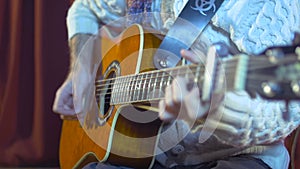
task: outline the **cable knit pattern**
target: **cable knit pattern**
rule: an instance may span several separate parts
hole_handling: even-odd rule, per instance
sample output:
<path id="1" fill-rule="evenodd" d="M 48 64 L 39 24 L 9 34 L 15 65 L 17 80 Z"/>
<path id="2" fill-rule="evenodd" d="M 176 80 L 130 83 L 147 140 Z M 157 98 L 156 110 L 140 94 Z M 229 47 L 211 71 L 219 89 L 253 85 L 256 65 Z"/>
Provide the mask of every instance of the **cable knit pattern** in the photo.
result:
<path id="1" fill-rule="evenodd" d="M 278 45 L 283 45 L 290 44 L 292 37 L 294 31 L 298 31 L 300 27 L 299 18 L 299 1 L 295 0 L 279 0 L 281 1 L 271 0 L 266 1 L 264 0 L 256 0 L 232 1 L 228 0 L 224 2 L 213 21 L 215 25 L 222 27 L 225 30 L 230 33 L 230 36 L 233 42 L 235 42 L 241 51 L 248 53 L 252 53 L 256 54 L 260 52 L 269 46 Z"/>
<path id="2" fill-rule="evenodd" d="M 283 101 L 274 101 L 270 102 L 259 97 L 253 99 L 245 92 L 227 92 L 224 102 L 218 110 L 219 115 L 223 115 L 220 121 L 213 119 L 206 119 L 213 123 L 218 125 L 214 134 L 218 137 L 221 142 L 238 147 L 257 145 L 272 143 L 285 138 L 300 124 L 300 103 L 295 101 L 290 103 L 287 108 Z"/>

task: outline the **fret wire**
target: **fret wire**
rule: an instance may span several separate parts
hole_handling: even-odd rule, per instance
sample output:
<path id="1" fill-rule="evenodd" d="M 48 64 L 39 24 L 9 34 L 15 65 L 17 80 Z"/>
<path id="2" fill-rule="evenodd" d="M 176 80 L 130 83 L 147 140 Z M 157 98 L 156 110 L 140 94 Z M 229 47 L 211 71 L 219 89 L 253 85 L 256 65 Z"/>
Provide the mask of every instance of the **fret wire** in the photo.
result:
<path id="1" fill-rule="evenodd" d="M 160 83 L 159 84 L 158 97 L 162 97 L 161 94 L 162 92 L 163 94 L 162 90 L 163 82 L 164 82 L 164 78 L 161 78 Z M 164 72 L 163 70 L 162 75 L 161 77 L 164 77 L 165 71 Z"/>
<path id="2" fill-rule="evenodd" d="M 97 88 L 96 91 L 98 91 L 102 89 L 99 89 L 101 86 L 96 86 Z M 160 74 L 156 73 L 157 76 L 157 78 L 163 78 L 159 76 Z M 195 75 L 191 73 L 188 73 L 187 75 Z M 121 83 L 118 80 L 115 84 Z M 183 73 L 178 73 L 178 75 L 182 75 Z M 200 68 L 200 73 L 201 73 L 201 68 Z M 174 69 L 174 70 L 177 70 L 177 69 Z M 131 75 L 130 77 L 132 77 Z M 145 79 L 142 79 L 145 80 Z M 198 68 L 199 69 L 199 68 Z M 230 70 L 229 71 L 230 71 Z M 203 73 L 203 72 L 202 72 Z M 126 76 L 125 76 L 126 77 Z M 157 83 L 157 82 L 156 83 Z M 119 85 L 120 86 L 120 85 Z M 119 88 L 120 88 L 120 87 Z"/>
<path id="3" fill-rule="evenodd" d="M 145 78 L 142 78 L 146 80 L 145 81 L 143 87 L 142 96 L 142 100 L 146 99 L 144 96 L 148 95 L 145 93 L 146 88 L 147 80 L 149 80 L 147 77 L 148 74 L 145 74 Z"/>
<path id="4" fill-rule="evenodd" d="M 96 83 L 101 83 L 103 81 L 107 81 L 105 80 L 98 80 L 94 83 L 98 84 Z M 195 66 L 191 66 L 188 68 L 192 69 L 197 68 Z M 141 74 L 149 74 L 153 73 L 153 72 L 146 72 L 144 73 Z M 177 69 L 165 70 L 167 72 L 173 70 L 178 70 L 178 67 Z M 123 78 L 127 76 L 122 76 L 124 77 L 117 77 L 117 79 Z M 158 71 L 154 71 L 155 74 L 155 72 L 160 72 Z M 132 75 L 127 75 L 130 76 L 134 76 Z M 110 79 L 114 79 L 116 78 L 112 78 Z M 97 85 L 100 86 L 102 85 Z M 180 69 L 182 69 L 181 67 Z"/>
<path id="5" fill-rule="evenodd" d="M 181 69 L 185 67 L 174 67 L 176 68 L 172 68 L 161 70 L 155 70 L 155 71 L 140 73 L 143 74 L 149 74 L 163 71 L 167 71 Z M 103 83 L 101 82 L 108 80 L 106 79 L 102 80 L 104 79 L 95 81 L 95 83 Z M 196 67 L 195 65 L 190 65 L 189 68 L 192 69 Z M 124 76 L 120 77 L 110 78 L 111 79 L 117 79 L 125 77 L 126 76 Z M 126 75 L 129 76 L 136 76 L 134 75 Z"/>
<path id="6" fill-rule="evenodd" d="M 123 94 L 122 95 L 122 103 L 126 102 L 126 98 L 127 100 L 126 95 L 127 91 L 126 90 L 126 78 L 127 77 L 123 78 L 122 82 L 121 86 L 122 84 L 121 90 Z"/>
<path id="7" fill-rule="evenodd" d="M 146 97 L 147 99 L 151 99 L 149 98 L 150 94 L 151 91 L 153 91 L 153 80 L 152 82 L 153 76 L 153 72 L 150 77 L 150 81 L 148 85 L 148 89 L 147 93 L 148 93 Z M 150 88 L 150 91 L 149 90 Z"/>
<path id="8" fill-rule="evenodd" d="M 120 93 L 119 96 L 119 103 L 125 102 L 124 101 L 124 96 L 123 98 L 124 92 L 123 93 L 122 89 L 124 86 L 124 82 L 123 84 L 124 78 L 120 78 L 120 82 L 119 86 L 118 84 Z"/>
<path id="9" fill-rule="evenodd" d="M 107 85 L 109 84 L 105 84 L 103 85 L 96 85 L 100 87 L 103 86 Z M 122 76 L 124 77 L 118 77 L 118 79 L 120 79 L 125 77 L 127 76 Z M 97 80 L 96 84 L 99 83 L 101 83 L 101 81 L 100 82 L 98 81 Z M 148 72 L 150 73 L 146 73 L 149 74 L 153 72 Z M 101 80 L 103 81 L 104 81 L 106 80 Z M 112 77 L 111 79 L 113 79 Z M 144 74 L 144 73 L 143 72 L 143 74 Z M 129 76 L 130 76 L 130 75 L 129 74 Z"/>
<path id="10" fill-rule="evenodd" d="M 232 76 L 230 76 L 227 78 L 228 82 L 233 82 L 233 79 L 236 77 Z M 156 100 L 162 97 L 160 96 L 159 97 L 155 97 L 151 99 L 153 100 Z M 258 80 L 259 81 L 258 79 L 254 79 L 254 80 Z M 99 95 L 98 93 L 97 96 Z M 148 98 L 147 100 L 149 100 Z M 135 99 L 135 101 L 136 101 L 136 100 Z"/>
<path id="11" fill-rule="evenodd" d="M 120 89 L 122 89 L 120 86 L 121 85 L 117 85 L 119 86 L 118 90 L 119 91 L 118 98 L 118 103 L 121 103 L 122 99 L 121 95 L 123 92 L 122 93 Z M 122 84 L 122 80 L 125 78 L 121 78 L 120 80 L 119 78 L 119 84 L 123 85 Z"/>
<path id="12" fill-rule="evenodd" d="M 121 84 L 119 85 L 120 89 L 119 90 L 122 94 L 119 95 L 119 99 L 120 99 L 119 103 L 125 102 L 124 101 L 124 90 L 123 92 L 124 84 L 124 79 L 126 78 L 122 78 L 120 81 Z"/>
<path id="13" fill-rule="evenodd" d="M 113 103 L 117 103 L 117 100 L 118 96 L 117 98 L 118 91 L 116 90 L 118 90 L 116 86 L 114 85 L 113 84 L 112 94 L 111 94 L 113 97 Z M 119 80 L 117 79 L 113 80 L 116 82 Z"/>
<path id="14" fill-rule="evenodd" d="M 114 82 L 115 86 L 121 86 L 119 84 L 124 82 L 120 82 L 120 81 L 121 80 L 116 81 L 115 84 Z M 165 77 L 158 76 L 161 74 L 157 74 L 157 79 L 163 78 Z M 99 92 L 97 91 L 101 90 L 100 86 L 95 86 L 97 87 L 96 91 Z M 166 77 L 169 77 L 169 75 L 165 76 L 167 75 L 163 75 Z M 124 87 L 120 87 L 117 89 L 122 88 Z M 142 79 L 145 80 L 145 78 Z M 180 75 L 180 74 L 179 73 L 179 75 Z M 131 85 L 130 84 L 130 86 L 131 86 Z"/>
<path id="15" fill-rule="evenodd" d="M 132 95 L 132 100 L 133 102 L 136 101 L 135 97 L 136 93 L 136 89 L 135 91 L 136 87 L 136 75 L 133 76 L 132 85 L 132 89 L 131 89 L 133 94 Z"/>
<path id="16" fill-rule="evenodd" d="M 136 101 L 140 100 L 139 99 L 140 91 L 141 88 L 140 87 L 140 79 L 141 75 L 137 75 L 136 86 L 136 90 L 135 88 L 136 92 Z"/>
<path id="17" fill-rule="evenodd" d="M 141 100 L 141 99 L 140 96 L 141 98 L 141 94 L 142 86 L 141 88 L 142 84 L 141 85 L 143 74 L 140 75 L 138 75 L 138 89 L 137 87 L 138 93 L 137 100 Z"/>
<path id="18" fill-rule="evenodd" d="M 130 77 L 126 77 L 127 84 L 126 87 L 127 85 L 126 90 L 126 94 L 127 102 L 131 101 L 130 100 L 130 84 L 131 82 Z"/>
<path id="19" fill-rule="evenodd" d="M 152 98 L 155 98 L 156 88 L 157 81 L 158 77 L 158 72 L 155 72 L 156 76 L 155 80 L 154 81 L 153 88 L 153 92 L 152 90 L 153 94 Z"/>
<path id="20" fill-rule="evenodd" d="M 123 102 L 128 102 L 128 83 L 127 85 L 128 81 L 128 77 L 125 77 L 123 81 L 123 86 L 124 86 L 122 90 L 124 91 L 123 94 L 124 92 L 123 98 Z"/>
<path id="21" fill-rule="evenodd" d="M 134 92 L 134 101 L 135 101 L 139 100 L 137 98 L 138 90 L 137 92 L 138 81 L 138 77 L 139 76 L 135 75 L 135 79 Z"/>
<path id="22" fill-rule="evenodd" d="M 134 86 L 134 90 L 133 88 L 134 92 L 134 99 L 132 100 L 137 101 L 137 89 L 138 81 L 138 77 L 139 76 L 135 75 Z"/>
<path id="23" fill-rule="evenodd" d="M 172 73 L 174 71 L 172 70 L 177 70 L 177 72 L 180 72 L 181 69 L 169 69 L 171 70 L 167 70 Z M 201 66 L 197 65 L 199 66 L 194 67 L 196 66 L 189 67 L 191 68 L 195 68 L 199 70 L 200 69 L 201 71 Z M 154 84 L 154 85 L 155 88 L 153 89 L 157 90 L 157 77 Z M 159 71 L 155 71 L 157 72 L 156 75 L 158 78 L 160 74 L 159 75 Z M 114 82 L 117 83 L 121 83 L 118 81 Z M 118 91 L 119 93 L 119 90 L 115 90 L 113 91 Z M 153 95 L 154 97 L 155 92 Z M 134 76 L 129 76 L 132 77 Z M 150 71 L 149 73 L 151 73 Z M 165 76 L 164 74 L 163 76 Z M 127 77 L 129 77 L 128 75 Z M 97 91 L 99 91 L 98 89 Z"/>
<path id="24" fill-rule="evenodd" d="M 268 59 L 260 57 L 255 57 L 257 58 L 251 58 L 251 60 L 249 60 L 249 65 L 248 63 L 249 67 L 248 70 L 259 69 L 266 68 L 274 66 L 277 66 L 271 63 L 267 62 L 268 60 Z M 231 59 L 230 61 L 223 61 L 222 64 L 225 64 L 225 62 L 227 66 L 226 69 L 229 68 L 231 67 L 229 66 L 235 66 L 235 65 L 238 60 L 236 59 L 239 57 L 235 57 L 237 58 Z M 106 79 L 104 80 L 97 80 L 96 83 L 103 83 L 101 82 L 106 80 Z M 148 73 L 152 73 L 150 72 L 145 72 Z M 193 66 L 194 65 L 190 66 L 193 67 Z M 179 69 L 176 67 L 175 67 L 175 68 Z M 121 77 L 116 77 L 119 78 Z M 181 68 L 180 66 L 179 68 Z M 170 70 L 172 70 L 171 68 Z M 112 79 L 114 79 L 113 77 Z M 104 84 L 106 84 L 105 82 Z"/>
<path id="25" fill-rule="evenodd" d="M 249 66 L 250 68 L 255 69 L 260 68 L 264 68 L 268 67 L 277 66 L 272 64 L 264 65 L 259 62 L 253 61 L 252 61 L 248 63 L 252 66 Z M 227 68 L 226 71 L 227 74 L 229 72 L 232 71 L 227 69 L 231 69 L 232 65 L 233 64 L 229 62 L 229 65 L 226 61 L 225 63 L 222 63 L 226 65 L 223 67 Z M 196 69 L 198 70 L 200 69 L 201 71 L 201 66 L 197 66 Z M 171 69 L 169 70 L 172 74 L 172 70 L 179 70 L 177 69 Z M 155 87 L 157 84 L 157 78 L 156 77 L 155 83 Z M 104 83 L 105 86 L 110 84 L 108 83 Z M 156 75 L 158 78 L 159 74 L 157 72 Z M 201 77 L 200 76 L 198 81 L 201 81 Z M 228 82 L 232 82 L 233 81 L 227 80 Z M 121 91 L 118 90 L 113 90 L 119 92 Z M 200 72 L 198 71 L 196 71 L 196 74 Z M 119 81 L 116 81 L 116 83 L 119 83 Z M 153 74 L 151 74 L 151 77 L 152 77 Z M 167 77 L 170 78 L 170 76 Z M 147 75 L 146 78 L 147 80 Z M 149 79 L 152 80 L 151 78 Z M 226 78 L 229 79 L 231 78 Z M 149 73 L 151 73 L 150 71 Z M 187 76 L 187 73 L 186 74 Z M 164 75 L 163 76 L 164 78 Z"/>
<path id="26" fill-rule="evenodd" d="M 138 99 L 139 93 L 139 76 L 136 76 L 135 87 L 135 101 L 139 100 Z"/>
<path id="27" fill-rule="evenodd" d="M 157 90 L 157 84 L 161 82 L 157 81 L 157 77 L 155 80 L 156 81 L 155 84 L 155 90 Z M 135 91 L 133 89 L 129 91 Z M 152 96 L 155 98 L 155 95 Z M 158 75 L 159 74 L 155 75 L 158 76 Z M 134 95 L 133 93 L 132 97 Z M 135 100 L 134 98 L 133 101 Z M 131 87 L 132 87 L 132 86 L 131 85 Z M 154 92 L 154 94 L 155 94 L 155 93 Z M 160 97 L 160 96 L 159 95 L 159 97 Z"/>
<path id="28" fill-rule="evenodd" d="M 120 90 L 120 86 L 118 86 L 122 83 L 120 83 L 121 79 L 119 78 L 115 81 L 119 82 L 117 84 L 113 84 L 113 85 L 116 90 L 113 91 L 117 91 L 115 101 L 116 99 L 116 103 L 119 104 L 120 102 L 120 96 L 119 96 L 121 91 Z"/>
<path id="29" fill-rule="evenodd" d="M 118 95 L 120 94 L 118 84 L 119 86 L 119 83 L 120 79 L 115 79 L 115 83 L 111 85 L 113 85 L 112 89 L 113 88 L 111 95 L 113 95 L 113 102 L 114 104 L 118 104 L 119 100 L 117 99 L 119 98 Z"/>
<path id="30" fill-rule="evenodd" d="M 163 97 L 159 96 L 159 97 L 155 97 L 151 99 L 147 99 L 143 101 L 156 100 L 157 100 Z M 233 82 L 234 76 L 229 76 L 231 77 L 226 79 L 228 79 L 228 82 Z M 133 101 L 131 102 L 137 102 L 135 101 L 137 100 Z M 128 103 L 130 103 L 129 101 Z M 231 89 L 231 88 L 230 87 L 230 89 Z"/>
<path id="31" fill-rule="evenodd" d="M 134 81 L 133 79 L 134 77 L 135 76 L 130 76 L 130 80 L 131 84 L 129 85 L 131 86 L 130 93 L 131 93 L 130 96 L 131 94 L 130 101 L 134 101 L 134 92 L 133 87 L 134 89 L 134 83 L 133 85 Z"/>
<path id="32" fill-rule="evenodd" d="M 134 84 L 135 82 L 134 89 L 134 101 L 137 101 L 137 96 L 138 90 L 137 92 L 138 81 L 138 77 L 136 74 L 135 77 Z"/>

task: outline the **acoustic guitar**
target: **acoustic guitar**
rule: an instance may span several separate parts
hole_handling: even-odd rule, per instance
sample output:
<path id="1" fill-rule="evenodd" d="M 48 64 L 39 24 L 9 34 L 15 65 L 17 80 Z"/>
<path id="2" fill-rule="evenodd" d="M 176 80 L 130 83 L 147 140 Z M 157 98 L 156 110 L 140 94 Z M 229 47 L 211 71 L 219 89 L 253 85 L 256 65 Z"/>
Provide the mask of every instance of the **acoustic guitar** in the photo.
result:
<path id="1" fill-rule="evenodd" d="M 95 82 L 95 91 L 99 112 L 93 116 L 87 116 L 81 124 L 77 119 L 64 119 L 61 136 L 60 147 L 60 163 L 62 169 L 81 168 L 89 162 L 103 161 L 113 164 L 138 168 L 151 168 L 154 162 L 154 158 L 162 126 L 162 122 L 158 119 L 157 101 L 163 98 L 165 87 L 170 84 L 175 76 L 184 76 L 199 87 L 202 91 L 207 93 L 205 97 L 210 96 L 212 92 L 216 93 L 226 80 L 226 90 L 245 90 L 251 93 L 255 92 L 267 99 L 300 99 L 299 78 L 299 50 L 296 46 L 270 48 L 260 56 L 250 56 L 242 54 L 219 60 L 210 58 L 210 68 L 211 77 L 207 77 L 208 64 L 189 64 L 160 70 L 156 70 L 153 64 L 153 55 L 161 42 L 160 38 L 145 30 L 139 25 L 132 25 L 116 37 L 106 36 L 101 39 L 101 55 L 102 59 L 99 73 L 103 77 Z"/>

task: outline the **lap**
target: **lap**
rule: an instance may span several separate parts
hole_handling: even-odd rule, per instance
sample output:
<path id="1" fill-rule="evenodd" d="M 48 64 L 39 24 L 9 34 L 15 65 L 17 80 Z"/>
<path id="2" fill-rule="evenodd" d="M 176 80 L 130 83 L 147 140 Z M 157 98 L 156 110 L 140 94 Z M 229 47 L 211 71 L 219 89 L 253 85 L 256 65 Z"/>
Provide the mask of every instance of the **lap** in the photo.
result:
<path id="1" fill-rule="evenodd" d="M 271 168 L 262 161 L 262 160 L 249 156 L 245 155 L 240 155 L 242 156 L 237 156 L 229 157 L 225 159 L 213 161 L 198 165 L 192 166 L 176 166 L 170 169 L 238 169 L 269 169 Z M 82 169 L 131 169 L 127 167 L 125 167 L 115 166 L 107 164 L 101 163 L 91 163 L 86 166 Z M 153 167 L 152 169 L 167 169 L 161 165 L 157 162 L 156 162 Z"/>

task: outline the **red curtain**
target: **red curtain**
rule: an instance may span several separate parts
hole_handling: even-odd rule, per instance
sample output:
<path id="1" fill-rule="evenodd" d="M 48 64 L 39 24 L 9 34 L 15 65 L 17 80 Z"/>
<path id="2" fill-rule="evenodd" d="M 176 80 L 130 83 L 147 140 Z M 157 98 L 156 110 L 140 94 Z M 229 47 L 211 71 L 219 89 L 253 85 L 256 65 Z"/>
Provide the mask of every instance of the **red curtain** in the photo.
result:
<path id="1" fill-rule="evenodd" d="M 56 90 L 62 82 L 68 71 L 69 57 L 65 19 L 68 8 L 70 4 L 69 0 L 0 0 L 0 167 L 8 166 L 12 167 L 29 166 L 58 166 L 59 141 L 61 125 L 61 121 L 58 115 L 52 112 L 52 104 Z"/>

